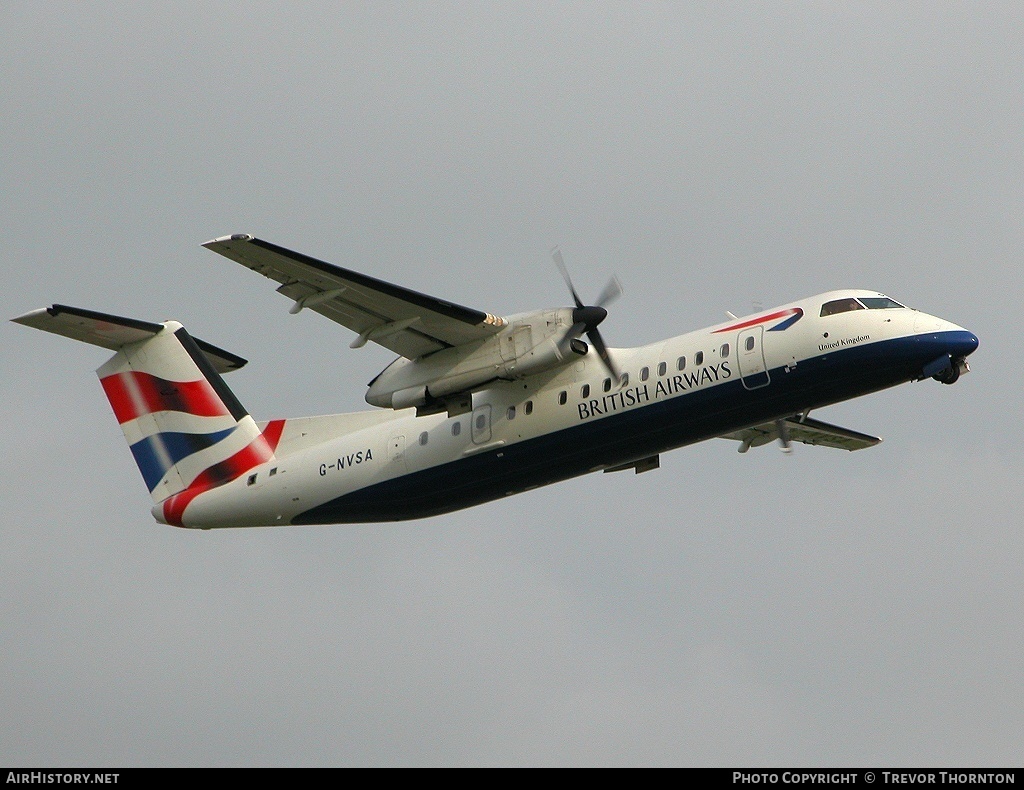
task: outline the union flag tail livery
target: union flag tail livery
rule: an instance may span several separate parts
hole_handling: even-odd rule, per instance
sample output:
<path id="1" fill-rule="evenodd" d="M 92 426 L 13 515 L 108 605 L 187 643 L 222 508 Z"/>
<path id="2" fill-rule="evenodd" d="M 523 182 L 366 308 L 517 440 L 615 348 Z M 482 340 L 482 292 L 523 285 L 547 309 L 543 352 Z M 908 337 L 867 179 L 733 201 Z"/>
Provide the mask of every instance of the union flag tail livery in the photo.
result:
<path id="1" fill-rule="evenodd" d="M 161 507 L 153 509 L 166 523 L 180 525 L 184 506 L 201 493 L 228 482 L 273 459 L 284 421 L 269 422 L 265 435 L 221 378 L 218 368 L 225 371 L 241 367 L 246 361 L 191 337 L 178 321 L 154 324 L 58 305 L 26 315 L 18 322 L 116 350 L 116 354 L 97 370 L 98 377 L 152 498 Z"/>
<path id="2" fill-rule="evenodd" d="M 293 314 L 308 309 L 356 334 L 350 347 L 380 346 L 398 356 L 369 382 L 364 398 L 375 410 L 255 423 L 220 377 L 246 363 L 243 359 L 194 338 L 176 321 L 154 324 L 58 305 L 17 316 L 16 322 L 104 347 L 116 353 L 97 373 L 153 500 L 152 513 L 157 522 L 195 529 L 399 521 L 437 516 L 596 471 L 645 473 L 660 468 L 660 453 L 716 437 L 737 442 L 740 453 L 776 441 L 787 454 L 794 443 L 854 451 L 877 446 L 881 438 L 816 419 L 821 408 L 908 382 L 931 379 L 953 385 L 970 369 L 966 358 L 978 349 L 978 337 L 957 324 L 909 307 L 875 290 L 847 289 L 827 292 L 711 326 L 631 348 L 609 348 L 599 328 L 622 289 L 614 278 L 589 306 L 578 294 L 559 251 L 553 253 L 574 304 L 501 316 L 421 293 L 322 261 L 242 233 L 210 240 L 204 246 L 277 283 Z"/>

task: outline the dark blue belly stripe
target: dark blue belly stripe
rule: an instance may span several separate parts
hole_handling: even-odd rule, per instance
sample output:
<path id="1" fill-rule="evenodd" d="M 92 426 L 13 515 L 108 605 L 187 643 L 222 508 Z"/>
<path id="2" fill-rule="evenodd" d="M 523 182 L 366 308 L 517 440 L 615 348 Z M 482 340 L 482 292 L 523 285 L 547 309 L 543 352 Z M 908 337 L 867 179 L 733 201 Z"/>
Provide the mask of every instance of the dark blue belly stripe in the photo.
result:
<path id="1" fill-rule="evenodd" d="M 587 421 L 556 432 L 474 455 L 376 484 L 345 495 L 297 515 L 292 524 L 361 523 L 414 519 L 442 514 L 580 475 L 596 468 L 629 463 L 659 453 L 803 411 L 828 405 L 919 378 L 923 366 L 949 350 L 953 338 L 963 333 L 949 332 L 874 343 L 831 351 L 787 369 L 770 370 L 771 384 L 748 391 L 736 374 L 723 383 Z M 576 409 L 571 402 L 563 408 Z"/>

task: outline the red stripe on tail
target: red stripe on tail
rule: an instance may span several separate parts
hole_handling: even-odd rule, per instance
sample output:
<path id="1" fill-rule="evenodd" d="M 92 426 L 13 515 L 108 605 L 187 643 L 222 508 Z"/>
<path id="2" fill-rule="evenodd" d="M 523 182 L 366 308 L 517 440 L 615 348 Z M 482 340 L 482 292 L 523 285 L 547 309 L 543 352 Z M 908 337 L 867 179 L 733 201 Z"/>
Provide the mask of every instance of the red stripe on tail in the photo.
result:
<path id="1" fill-rule="evenodd" d="M 209 417 L 229 415 L 228 410 L 208 382 L 204 379 L 188 382 L 173 382 L 142 372 L 131 371 L 112 375 L 101 379 L 101 384 L 118 420 L 122 424 L 144 415 L 162 411 L 177 411 L 199 416 Z"/>
<path id="2" fill-rule="evenodd" d="M 271 451 L 276 452 L 279 443 L 283 432 L 284 426 L 286 421 L 282 419 L 270 421 L 263 432 L 263 437 L 266 439 Z"/>

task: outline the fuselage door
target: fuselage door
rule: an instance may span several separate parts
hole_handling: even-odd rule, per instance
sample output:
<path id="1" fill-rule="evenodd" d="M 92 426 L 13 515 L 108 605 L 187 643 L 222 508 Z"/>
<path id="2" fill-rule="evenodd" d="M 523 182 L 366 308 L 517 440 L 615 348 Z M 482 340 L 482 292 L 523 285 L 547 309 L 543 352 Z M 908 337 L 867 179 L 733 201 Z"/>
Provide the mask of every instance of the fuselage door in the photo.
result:
<path id="1" fill-rule="evenodd" d="M 737 341 L 737 357 L 742 383 L 746 389 L 751 390 L 766 386 L 770 383 L 770 376 L 767 370 L 763 347 L 763 326 L 754 326 L 739 333 Z"/>
<path id="2" fill-rule="evenodd" d="M 472 416 L 472 426 L 471 430 L 472 440 L 474 444 L 482 444 L 491 440 L 491 407 L 488 403 L 480 406 L 473 411 Z"/>
<path id="3" fill-rule="evenodd" d="M 405 436 L 401 435 L 392 437 L 389 442 L 389 461 L 392 467 L 404 472 L 406 468 L 405 450 L 406 446 Z"/>

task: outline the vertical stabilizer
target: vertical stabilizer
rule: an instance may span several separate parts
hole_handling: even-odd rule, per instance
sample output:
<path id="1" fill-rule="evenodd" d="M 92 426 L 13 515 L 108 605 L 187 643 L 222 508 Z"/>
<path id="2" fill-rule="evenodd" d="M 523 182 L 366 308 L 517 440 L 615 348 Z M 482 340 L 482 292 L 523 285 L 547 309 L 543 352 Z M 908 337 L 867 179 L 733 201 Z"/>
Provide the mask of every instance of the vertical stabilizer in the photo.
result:
<path id="1" fill-rule="evenodd" d="M 233 479 L 273 457 L 273 448 L 185 329 L 177 322 L 167 322 L 160 333 L 142 342 L 125 346 L 96 372 L 154 501 L 163 501 L 196 485 L 205 490 Z"/>
<path id="2" fill-rule="evenodd" d="M 13 319 L 17 322 L 115 350 L 116 354 L 96 371 L 154 503 L 158 520 L 180 525 L 185 506 L 200 493 L 231 481 L 273 458 L 283 427 L 283 421 L 270 421 L 263 433 L 217 372 L 240 368 L 246 360 L 191 337 L 181 324 L 172 320 L 159 325 L 58 305 Z"/>

